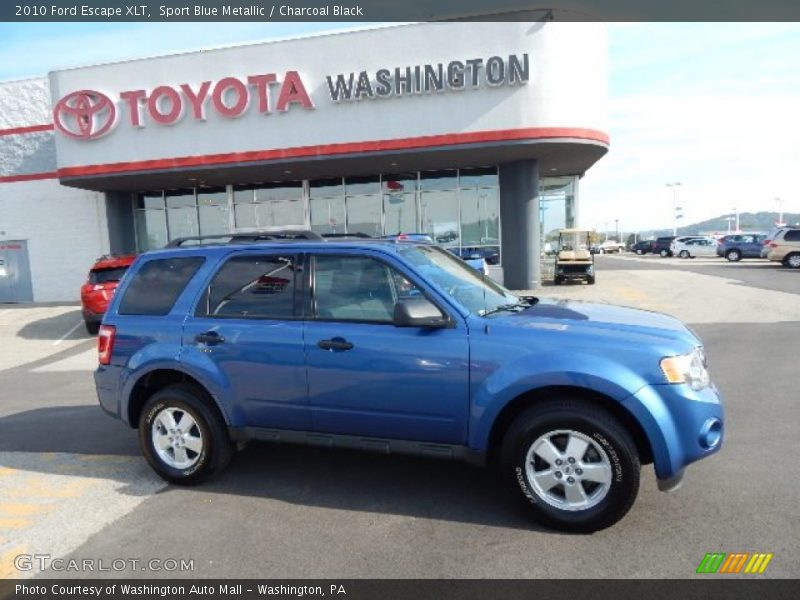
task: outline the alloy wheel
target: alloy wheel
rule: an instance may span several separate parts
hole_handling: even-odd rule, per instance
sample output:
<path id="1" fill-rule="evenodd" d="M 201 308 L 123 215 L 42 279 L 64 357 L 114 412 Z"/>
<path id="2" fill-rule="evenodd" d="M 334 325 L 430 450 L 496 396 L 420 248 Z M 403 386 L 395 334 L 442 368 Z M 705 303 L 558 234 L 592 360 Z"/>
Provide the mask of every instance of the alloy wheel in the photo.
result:
<path id="1" fill-rule="evenodd" d="M 612 480 L 612 466 L 606 451 L 593 439 L 580 432 L 568 430 L 556 430 L 541 435 L 531 445 L 526 456 L 526 474 L 532 488 L 538 497 L 551 506 L 567 511 L 580 511 L 589 509 L 601 502 L 609 492 Z"/>
<path id="2" fill-rule="evenodd" d="M 152 427 L 152 440 L 154 449 L 161 460 L 170 467 L 182 470 L 192 467 L 199 459 L 202 453 L 204 443 L 202 433 L 195 419 L 186 411 L 178 408 L 168 407 L 160 411 L 154 419 Z"/>

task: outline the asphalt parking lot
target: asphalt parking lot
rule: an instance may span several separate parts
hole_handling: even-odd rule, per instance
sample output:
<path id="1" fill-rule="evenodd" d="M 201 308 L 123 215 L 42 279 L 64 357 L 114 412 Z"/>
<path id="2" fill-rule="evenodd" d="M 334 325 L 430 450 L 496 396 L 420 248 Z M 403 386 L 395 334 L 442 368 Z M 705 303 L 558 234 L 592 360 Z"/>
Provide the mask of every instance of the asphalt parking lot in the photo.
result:
<path id="1" fill-rule="evenodd" d="M 91 376 L 95 360 L 93 340 L 83 333 L 77 306 L 0 306 L 0 573 L 0 577 L 36 576 L 37 571 L 17 571 L 13 558 L 23 553 L 83 559 L 193 559 L 189 572 L 126 570 L 93 575 L 291 578 L 606 577 L 691 577 L 707 552 L 772 552 L 774 556 L 763 578 L 800 576 L 800 427 L 798 423 L 798 357 L 800 350 L 800 274 L 763 261 L 684 260 L 625 256 L 600 256 L 596 286 L 574 285 L 542 288 L 539 295 L 604 301 L 668 312 L 686 321 L 705 341 L 713 378 L 727 403 L 727 442 L 722 452 L 690 467 L 683 489 L 669 495 L 657 491 L 651 467 L 645 467 L 638 501 L 625 519 L 612 528 L 588 536 L 563 534 L 539 528 L 488 472 L 457 463 L 252 443 L 221 476 L 198 488 L 169 487 L 152 474 L 139 453 L 136 432 L 105 416 L 97 406 Z"/>

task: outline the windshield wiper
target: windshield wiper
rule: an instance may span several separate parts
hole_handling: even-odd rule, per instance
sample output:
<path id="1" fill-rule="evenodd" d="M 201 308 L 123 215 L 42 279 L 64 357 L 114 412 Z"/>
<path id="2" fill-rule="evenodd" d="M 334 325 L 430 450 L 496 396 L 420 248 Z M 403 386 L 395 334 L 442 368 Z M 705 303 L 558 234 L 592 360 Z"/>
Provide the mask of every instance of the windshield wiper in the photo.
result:
<path id="1" fill-rule="evenodd" d="M 532 307 L 538 302 L 538 298 L 530 296 L 532 297 L 522 297 L 520 302 L 501 305 L 486 311 L 480 315 L 484 317 L 500 312 L 509 311 L 513 311 L 516 309 L 524 309 Z"/>

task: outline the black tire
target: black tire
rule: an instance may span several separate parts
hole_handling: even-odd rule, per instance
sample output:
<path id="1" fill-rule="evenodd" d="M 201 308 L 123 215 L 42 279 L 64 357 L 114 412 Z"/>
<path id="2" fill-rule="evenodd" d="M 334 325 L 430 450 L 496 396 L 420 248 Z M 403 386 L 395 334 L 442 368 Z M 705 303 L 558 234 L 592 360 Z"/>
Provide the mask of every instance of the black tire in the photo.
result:
<path id="1" fill-rule="evenodd" d="M 563 279 L 561 277 L 557 276 L 554 279 L 554 285 L 560 285 L 563 283 Z"/>
<path id="2" fill-rule="evenodd" d="M 139 422 L 139 435 L 141 448 L 147 461 L 160 477 L 172 483 L 183 485 L 193 485 L 199 483 L 225 467 L 230 461 L 236 449 L 228 434 L 226 425 L 211 404 L 213 402 L 204 391 L 196 386 L 188 384 L 175 384 L 167 387 L 155 393 L 146 403 L 142 411 Z M 197 455 L 197 459 L 191 466 L 181 469 L 170 465 L 159 456 L 154 446 L 152 430 L 157 416 L 166 408 L 172 408 L 189 414 L 195 422 L 198 430 L 203 441 L 201 450 Z"/>
<path id="3" fill-rule="evenodd" d="M 100 323 L 93 321 L 85 321 L 85 327 L 87 332 L 91 335 L 97 335 L 99 331 Z"/>
<path id="4" fill-rule="evenodd" d="M 689 252 L 687 250 L 683 250 L 679 252 L 679 257 L 683 259 L 690 258 Z"/>
<path id="5" fill-rule="evenodd" d="M 587 284 L 591 285 L 595 284 L 595 276 L 593 275 L 589 275 L 591 276 L 587 276 Z"/>
<path id="6" fill-rule="evenodd" d="M 793 252 L 787 255 L 784 259 L 783 264 L 789 268 L 800 269 L 800 253 Z"/>
<path id="7" fill-rule="evenodd" d="M 731 249 L 726 253 L 725 257 L 728 261 L 733 262 L 737 262 L 741 260 L 742 256 L 740 251 L 735 249 Z"/>
<path id="8" fill-rule="evenodd" d="M 643 255 L 644 253 L 644 251 L 640 249 L 638 249 L 634 252 L 638 255 Z"/>
<path id="9" fill-rule="evenodd" d="M 566 398 L 553 398 L 538 403 L 518 416 L 505 435 L 500 456 L 503 475 L 513 487 L 518 497 L 527 505 L 535 519 L 545 526 L 571 532 L 588 533 L 607 528 L 622 519 L 632 506 L 638 493 L 641 467 L 637 449 L 630 435 L 611 414 L 588 401 Z M 555 506 L 537 492 L 528 479 L 527 456 L 532 444 L 542 436 L 555 431 L 571 431 L 586 436 L 605 453 L 611 476 L 609 487 L 598 503 L 586 509 L 569 510 Z M 599 456 L 597 450 L 590 446 L 581 461 L 591 452 Z M 585 483 L 577 482 L 588 495 Z M 566 499 L 566 482 L 561 486 Z"/>
<path id="10" fill-rule="evenodd" d="M 670 256 L 670 252 L 668 250 L 664 249 L 662 249 L 661 251 L 660 249 L 659 255 L 663 258 Z"/>

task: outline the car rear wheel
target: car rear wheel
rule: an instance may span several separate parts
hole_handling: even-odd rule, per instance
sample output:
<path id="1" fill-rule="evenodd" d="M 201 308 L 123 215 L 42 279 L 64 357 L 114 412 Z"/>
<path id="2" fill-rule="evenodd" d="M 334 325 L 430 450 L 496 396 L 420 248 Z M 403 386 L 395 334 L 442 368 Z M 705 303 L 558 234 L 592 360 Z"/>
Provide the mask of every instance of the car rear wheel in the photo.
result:
<path id="1" fill-rule="evenodd" d="M 504 439 L 501 454 L 502 469 L 516 493 L 530 509 L 534 518 L 546 526 L 567 531 L 588 533 L 609 527 L 624 517 L 634 503 L 639 488 L 640 462 L 636 447 L 629 434 L 611 414 L 589 402 L 565 398 L 544 401 L 522 413 L 512 424 Z"/>
<path id="2" fill-rule="evenodd" d="M 644 251 L 640 249 L 638 249 L 635 251 L 637 255 L 643 255 L 644 253 Z"/>
<path id="3" fill-rule="evenodd" d="M 195 386 L 184 384 L 178 384 L 163 389 L 155 393 L 147 402 L 141 414 L 139 425 L 140 444 L 144 455 L 150 465 L 163 479 L 176 484 L 189 485 L 198 483 L 226 466 L 234 453 L 234 446 L 228 435 L 225 424 L 210 404 L 206 394 Z"/>
<path id="4" fill-rule="evenodd" d="M 726 259 L 731 262 L 735 262 L 740 261 L 742 257 L 741 253 L 737 250 L 733 249 L 728 251 L 726 255 Z"/>
<path id="5" fill-rule="evenodd" d="M 85 327 L 87 332 L 91 335 L 97 335 L 99 331 L 100 324 L 99 322 L 85 321 Z"/>
<path id="6" fill-rule="evenodd" d="M 665 249 L 662 249 L 659 253 L 662 258 L 668 257 L 669 255 L 669 251 Z"/>
<path id="7" fill-rule="evenodd" d="M 791 268 L 800 269 L 800 253 L 793 253 L 786 257 L 784 262 L 787 266 Z"/>
<path id="8" fill-rule="evenodd" d="M 681 258 L 685 259 L 690 257 L 689 252 L 686 250 L 681 250 L 679 254 L 680 258 Z"/>
<path id="9" fill-rule="evenodd" d="M 587 276 L 587 284 L 591 285 L 595 284 L 595 275 L 591 275 Z"/>

